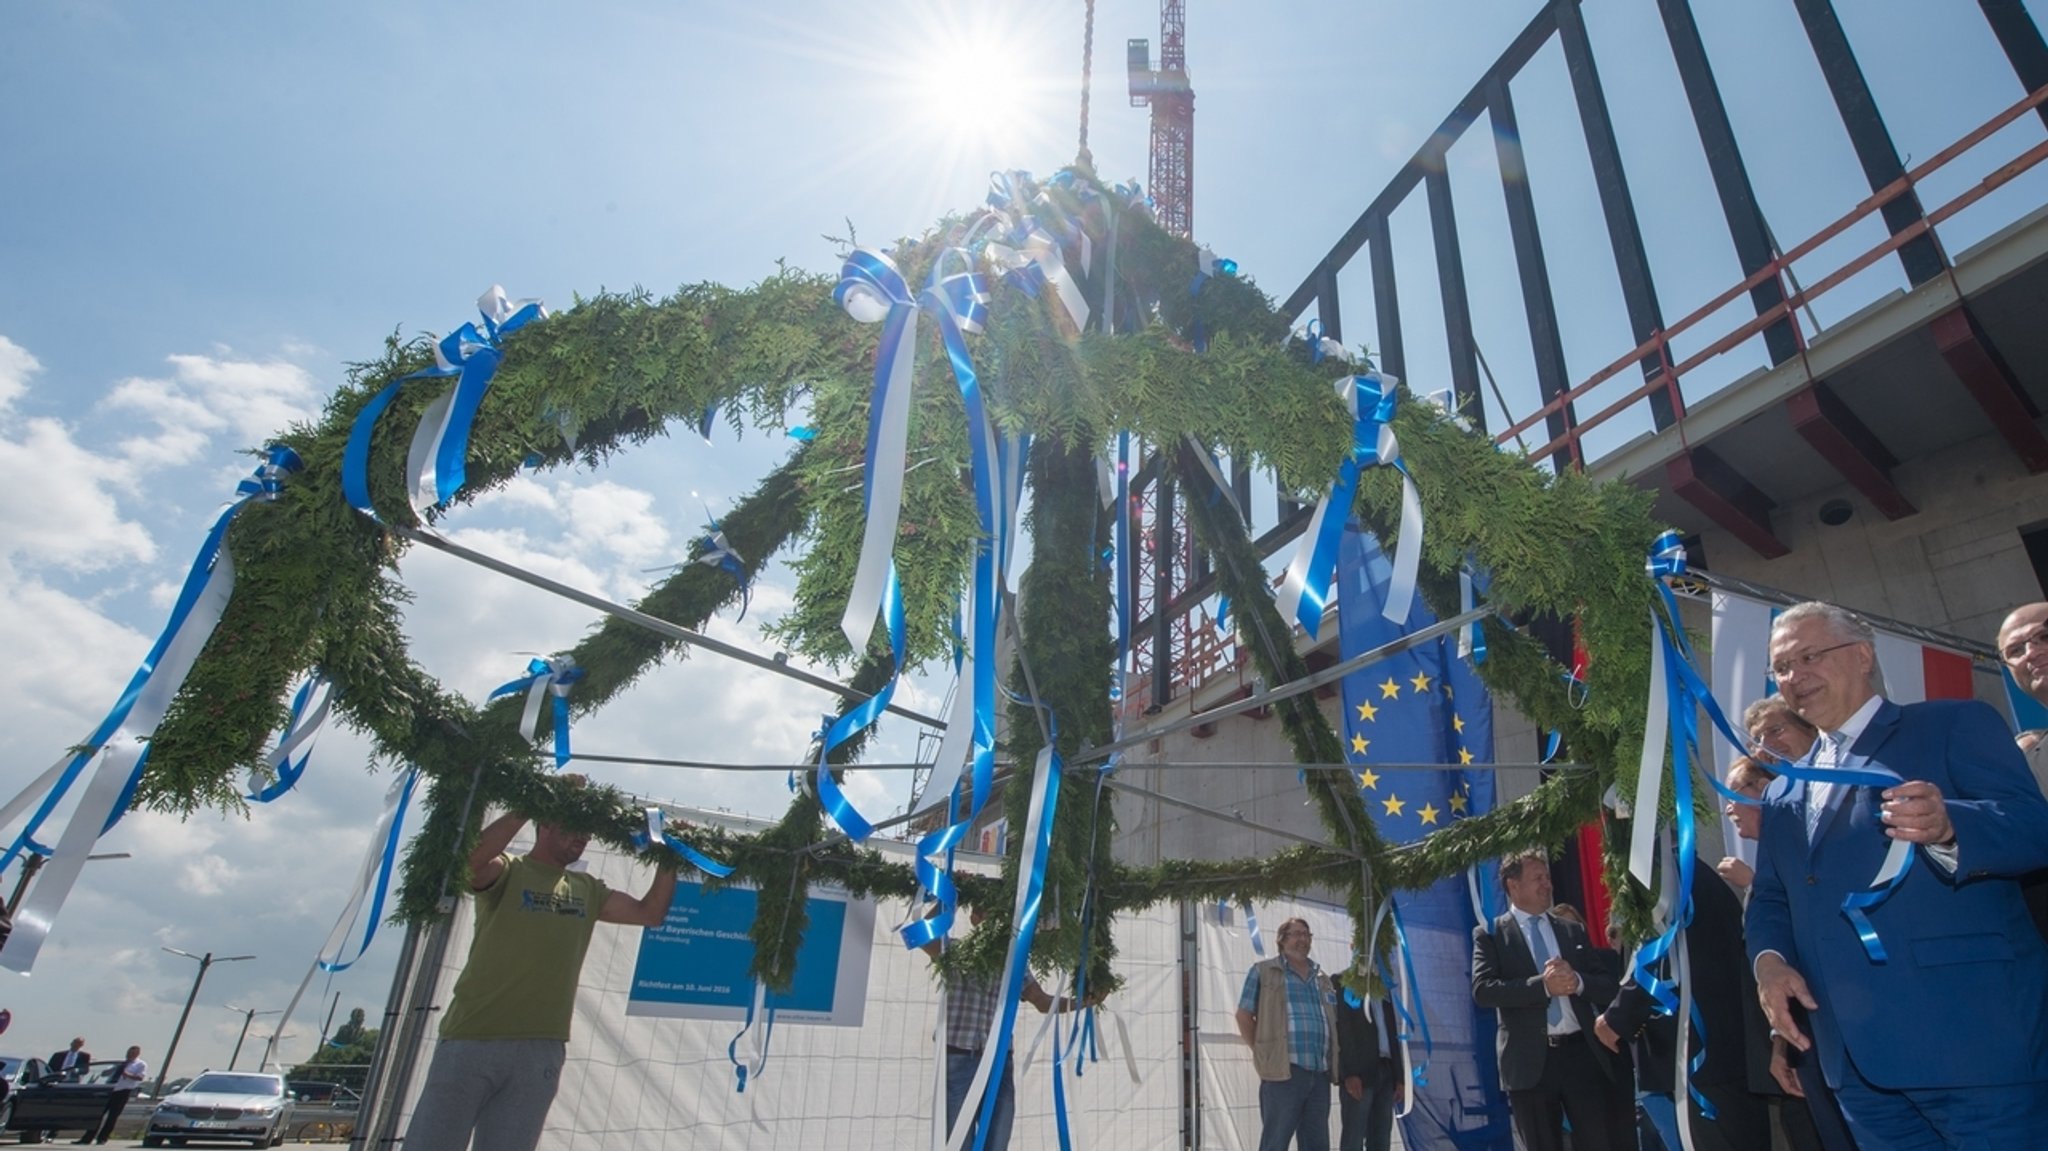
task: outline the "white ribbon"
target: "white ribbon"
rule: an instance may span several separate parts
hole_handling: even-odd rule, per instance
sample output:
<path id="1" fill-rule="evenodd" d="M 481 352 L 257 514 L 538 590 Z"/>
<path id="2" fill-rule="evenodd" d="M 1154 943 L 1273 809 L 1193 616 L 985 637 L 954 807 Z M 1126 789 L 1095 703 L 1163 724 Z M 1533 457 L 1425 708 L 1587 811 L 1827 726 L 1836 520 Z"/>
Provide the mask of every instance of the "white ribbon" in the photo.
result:
<path id="1" fill-rule="evenodd" d="M 895 342 L 887 370 L 887 386 L 881 410 L 872 414 L 871 486 L 868 491 L 862 544 L 852 588 L 841 619 L 842 630 L 857 657 L 863 653 L 882 607 L 899 522 L 907 449 L 907 432 L 920 310 L 915 301 L 890 301 L 864 282 L 843 281 L 842 306 L 859 323 L 887 322 L 894 307 L 905 309 L 903 333 Z M 889 264 L 887 257 L 876 255 L 876 259 Z"/>
<path id="2" fill-rule="evenodd" d="M 1632 811 L 1629 872 L 1647 888 L 1653 887 L 1653 871 L 1656 854 L 1657 822 L 1669 722 L 1665 646 L 1657 630 L 1661 625 L 1652 611 L 1650 652 L 1651 658 L 1645 732 Z"/>
<path id="3" fill-rule="evenodd" d="M 0 950 L 0 966 L 25 974 L 29 973 L 94 844 L 99 839 L 148 746 L 145 740 L 153 734 L 213 632 L 231 596 L 234 584 L 234 565 L 229 551 L 223 544 L 190 611 L 120 724 L 100 750 L 101 762 L 57 844 L 50 861 L 41 870 L 24 904 L 15 912 L 12 934 Z M 69 754 L 52 770 L 59 771 L 73 758 Z"/>
<path id="4" fill-rule="evenodd" d="M 346 938 L 350 933 L 365 901 L 371 881 L 378 873 L 392 820 L 396 815 L 401 798 L 405 794 L 407 775 L 399 775 L 387 790 L 383 810 L 371 837 L 349 899 L 283 1013 L 266 1045 L 259 1067 L 267 1066 L 273 1057 L 279 1036 L 283 1034 L 304 994 L 316 976 L 326 971 L 328 964 L 339 962 Z"/>
<path id="5" fill-rule="evenodd" d="M 1079 284 L 1074 281 L 1068 272 L 1058 244 L 1052 235 L 1033 221 L 1020 249 L 996 242 L 989 243 L 985 249 L 989 258 L 1003 271 L 1016 271 L 1028 266 L 1035 266 L 1054 292 L 1077 331 L 1085 331 L 1091 315 L 1091 309 Z"/>

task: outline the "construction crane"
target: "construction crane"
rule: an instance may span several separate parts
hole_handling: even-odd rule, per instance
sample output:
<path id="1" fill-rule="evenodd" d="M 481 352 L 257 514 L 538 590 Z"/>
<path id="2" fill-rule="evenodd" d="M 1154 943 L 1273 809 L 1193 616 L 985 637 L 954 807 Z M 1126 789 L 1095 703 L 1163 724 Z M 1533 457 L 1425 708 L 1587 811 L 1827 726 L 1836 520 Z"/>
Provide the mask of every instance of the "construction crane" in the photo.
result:
<path id="1" fill-rule="evenodd" d="M 1187 71 L 1185 52 L 1185 0 L 1162 0 L 1160 60 L 1156 69 L 1151 66 L 1149 40 L 1140 38 L 1127 41 L 1130 101 L 1133 107 L 1150 106 L 1150 184 L 1156 222 L 1170 234 L 1183 238 L 1192 238 L 1193 216 L 1192 178 L 1194 97 Z"/>

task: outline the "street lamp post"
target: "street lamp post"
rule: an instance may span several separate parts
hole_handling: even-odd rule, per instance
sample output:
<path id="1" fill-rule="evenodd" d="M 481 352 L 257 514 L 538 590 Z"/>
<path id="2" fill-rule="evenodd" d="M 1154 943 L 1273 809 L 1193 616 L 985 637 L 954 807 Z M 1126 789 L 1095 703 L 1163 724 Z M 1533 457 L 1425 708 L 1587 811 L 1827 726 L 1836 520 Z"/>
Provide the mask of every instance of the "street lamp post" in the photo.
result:
<path id="1" fill-rule="evenodd" d="M 184 1027 L 208 969 L 215 963 L 220 963 L 254 959 L 254 955 L 244 955 L 217 957 L 210 951 L 203 956 L 195 955 L 182 950 L 165 946 L 160 949 L 196 961 L 200 965 L 191 990 L 160 1067 L 159 1075 L 152 1090 L 152 1094 L 159 1097 Z"/>
<path id="2" fill-rule="evenodd" d="M 245 1017 L 244 1024 L 231 1057 L 229 1071 L 234 1070 L 238 1061 L 240 1051 L 248 1034 L 253 1018 L 259 1015 L 283 1014 L 283 1008 L 263 1011 L 226 1004 L 225 1006 L 230 1010 L 243 1013 Z"/>

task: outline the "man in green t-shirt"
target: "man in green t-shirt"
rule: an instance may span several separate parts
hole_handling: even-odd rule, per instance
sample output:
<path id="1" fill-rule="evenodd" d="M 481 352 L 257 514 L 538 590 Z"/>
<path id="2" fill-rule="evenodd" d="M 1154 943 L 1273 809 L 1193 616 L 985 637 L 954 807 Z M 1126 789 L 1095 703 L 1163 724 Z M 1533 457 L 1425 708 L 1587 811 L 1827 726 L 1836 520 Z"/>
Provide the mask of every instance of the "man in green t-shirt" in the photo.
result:
<path id="1" fill-rule="evenodd" d="M 528 819 L 510 812 L 486 826 L 469 858 L 477 922 L 469 954 L 440 1029 L 440 1040 L 403 1145 L 410 1151 L 529 1151 L 536 1146 L 558 1085 L 581 967 L 596 922 L 657 926 L 664 921 L 677 884 L 674 871 L 660 870 L 645 894 L 637 898 L 610 889 L 593 875 L 566 870 L 581 857 L 590 837 L 545 824 L 535 824 L 535 843 L 528 855 L 508 855 L 505 850 Z"/>

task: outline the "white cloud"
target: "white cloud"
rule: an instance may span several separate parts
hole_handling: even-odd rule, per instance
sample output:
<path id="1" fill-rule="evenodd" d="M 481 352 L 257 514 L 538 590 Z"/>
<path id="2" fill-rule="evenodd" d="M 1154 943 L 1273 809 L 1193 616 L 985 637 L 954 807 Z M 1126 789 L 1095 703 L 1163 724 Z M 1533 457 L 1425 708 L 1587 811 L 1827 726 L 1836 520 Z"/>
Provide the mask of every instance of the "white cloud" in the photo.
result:
<path id="1" fill-rule="evenodd" d="M 25 349 L 0 335 L 0 413 L 4 413 L 14 400 L 27 392 L 29 376 L 41 370 L 40 362 Z"/>
<path id="2" fill-rule="evenodd" d="M 206 452 L 217 432 L 232 432 L 236 448 L 259 446 L 292 423 L 313 418 L 323 389 L 305 369 L 283 360 L 255 361 L 221 357 L 178 353 L 166 358 L 172 369 L 171 377 L 131 377 L 120 382 L 99 405 L 104 411 L 135 414 L 155 425 L 155 430 L 124 437 L 118 447 L 132 474 L 195 462 Z"/>
<path id="3" fill-rule="evenodd" d="M 0 489 L 11 493 L 0 505 L 0 554 L 26 565 L 49 565 L 77 571 L 99 571 L 124 563 L 151 563 L 157 551 L 147 531 L 140 524 L 123 517 L 107 480 L 110 469 L 106 460 L 78 443 L 64 425 L 53 419 L 31 419 L 18 433 L 0 431 Z"/>

